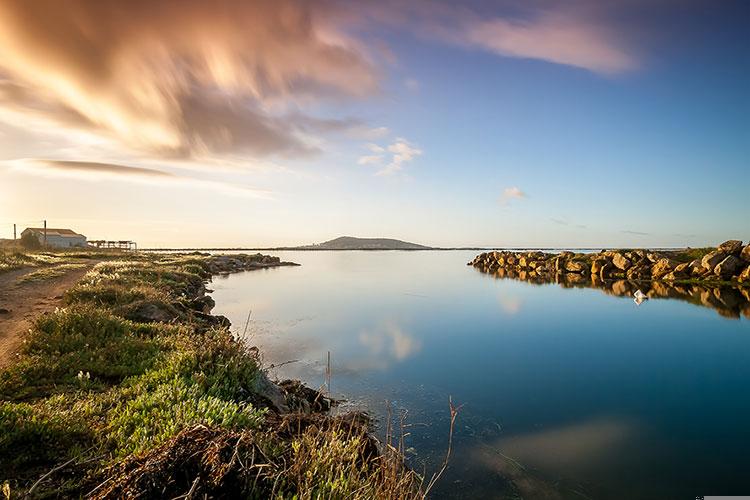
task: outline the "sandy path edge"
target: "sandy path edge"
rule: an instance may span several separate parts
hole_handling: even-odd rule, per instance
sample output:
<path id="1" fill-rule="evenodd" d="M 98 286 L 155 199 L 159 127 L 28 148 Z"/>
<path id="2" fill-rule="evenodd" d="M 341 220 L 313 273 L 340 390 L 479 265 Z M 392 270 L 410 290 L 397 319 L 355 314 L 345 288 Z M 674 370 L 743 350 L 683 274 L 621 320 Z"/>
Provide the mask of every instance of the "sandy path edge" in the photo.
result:
<path id="1" fill-rule="evenodd" d="M 62 276 L 38 282 L 18 283 L 20 278 L 40 268 L 25 268 L 0 274 L 0 309 L 5 309 L 11 311 L 4 314 L 0 313 L 0 368 L 4 368 L 13 361 L 16 352 L 32 324 L 33 320 L 42 314 L 53 310 L 62 304 L 62 294 L 78 282 L 98 261 L 87 262 L 85 267 L 71 270 Z"/>

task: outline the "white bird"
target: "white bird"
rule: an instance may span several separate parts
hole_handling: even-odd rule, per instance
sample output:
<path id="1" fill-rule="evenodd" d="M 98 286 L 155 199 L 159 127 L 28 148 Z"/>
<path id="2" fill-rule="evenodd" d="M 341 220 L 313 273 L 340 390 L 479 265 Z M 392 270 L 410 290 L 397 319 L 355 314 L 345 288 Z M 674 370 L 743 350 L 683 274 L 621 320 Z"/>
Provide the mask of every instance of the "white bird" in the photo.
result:
<path id="1" fill-rule="evenodd" d="M 639 289 L 634 294 L 634 302 L 637 304 L 635 305 L 639 305 L 643 302 L 648 299 L 648 296 L 645 294 Z"/>

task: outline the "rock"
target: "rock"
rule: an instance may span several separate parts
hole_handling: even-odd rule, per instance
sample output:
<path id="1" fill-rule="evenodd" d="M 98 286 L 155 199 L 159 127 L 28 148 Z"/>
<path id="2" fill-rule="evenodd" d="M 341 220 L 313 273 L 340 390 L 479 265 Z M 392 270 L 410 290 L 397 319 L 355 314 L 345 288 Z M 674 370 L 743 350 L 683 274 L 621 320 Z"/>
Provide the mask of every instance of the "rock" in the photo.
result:
<path id="1" fill-rule="evenodd" d="M 738 277 L 738 281 L 743 283 L 750 282 L 750 266 L 749 266 L 743 270 L 739 275 Z"/>
<path id="2" fill-rule="evenodd" d="M 626 273 L 627 278 L 631 280 L 640 280 L 649 279 L 651 276 L 651 269 L 647 266 L 635 265 L 629 269 Z"/>
<path id="3" fill-rule="evenodd" d="M 703 268 L 709 271 L 713 271 L 718 264 L 727 257 L 726 253 L 720 250 L 716 250 L 707 254 L 702 258 L 701 263 Z"/>
<path id="4" fill-rule="evenodd" d="M 0 314 L 6 315 L 11 313 L 11 310 L 4 308 L 0 308 Z"/>
<path id="5" fill-rule="evenodd" d="M 749 244 L 743 248 L 740 254 L 740 258 L 747 262 L 750 262 L 750 244 Z"/>
<path id="6" fill-rule="evenodd" d="M 215 306 L 215 302 L 213 298 L 207 295 L 205 295 L 195 299 L 189 303 L 189 307 L 194 310 L 207 314 L 208 315 Z"/>
<path id="7" fill-rule="evenodd" d="M 740 271 L 742 267 L 743 261 L 733 255 L 729 255 L 718 264 L 714 267 L 714 274 L 722 278 L 726 279 L 730 278 Z"/>
<path id="8" fill-rule="evenodd" d="M 718 246 L 718 250 L 723 252 L 727 254 L 732 254 L 739 253 L 742 249 L 742 241 L 736 240 L 728 240 Z"/>
<path id="9" fill-rule="evenodd" d="M 623 255 L 617 252 L 613 257 L 612 263 L 619 269 L 625 271 L 632 266 L 632 262 Z"/>
<path id="10" fill-rule="evenodd" d="M 264 371 L 260 371 L 258 375 L 255 378 L 253 392 L 268 400 L 279 413 L 287 413 L 289 410 L 284 392 L 275 384 L 269 379 Z"/>
<path id="11" fill-rule="evenodd" d="M 676 267 L 677 263 L 667 258 L 663 258 L 654 264 L 652 268 L 652 276 L 654 279 L 658 279 L 668 274 Z"/>
<path id="12" fill-rule="evenodd" d="M 607 280 L 607 279 L 611 278 L 612 270 L 616 268 L 614 266 L 611 262 L 607 261 L 601 268 L 599 273 L 599 277 L 603 280 Z"/>
<path id="13" fill-rule="evenodd" d="M 125 317 L 131 321 L 147 323 L 158 322 L 164 323 L 171 322 L 179 316 L 175 308 L 171 305 L 158 302 L 141 302 L 125 314 Z"/>
<path id="14" fill-rule="evenodd" d="M 691 273 L 691 263 L 684 263 L 676 266 L 672 273 L 676 278 L 680 279 L 688 277 Z"/>
<path id="15" fill-rule="evenodd" d="M 565 271 L 573 273 L 583 273 L 589 270 L 585 262 L 572 260 L 565 263 Z"/>
<path id="16" fill-rule="evenodd" d="M 610 262 L 604 258 L 595 258 L 592 262 L 591 267 L 591 271 L 592 275 L 595 275 L 599 276 L 601 272 L 601 269 Z"/>

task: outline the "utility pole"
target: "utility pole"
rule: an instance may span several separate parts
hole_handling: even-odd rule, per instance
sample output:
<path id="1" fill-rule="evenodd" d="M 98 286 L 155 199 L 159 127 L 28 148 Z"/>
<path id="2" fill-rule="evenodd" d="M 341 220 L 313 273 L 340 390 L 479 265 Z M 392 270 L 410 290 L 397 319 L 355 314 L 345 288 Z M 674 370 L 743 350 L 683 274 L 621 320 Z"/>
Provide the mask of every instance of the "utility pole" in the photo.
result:
<path id="1" fill-rule="evenodd" d="M 48 246 L 47 245 L 47 223 L 46 219 L 43 221 L 44 225 L 44 247 Z"/>

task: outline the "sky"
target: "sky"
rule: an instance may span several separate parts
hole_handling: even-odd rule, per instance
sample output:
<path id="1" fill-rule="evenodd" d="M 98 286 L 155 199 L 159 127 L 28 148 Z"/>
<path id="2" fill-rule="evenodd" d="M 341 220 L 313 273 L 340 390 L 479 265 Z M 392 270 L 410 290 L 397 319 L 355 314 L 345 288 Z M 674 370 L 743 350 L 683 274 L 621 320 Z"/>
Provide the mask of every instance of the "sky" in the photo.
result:
<path id="1" fill-rule="evenodd" d="M 143 0 L 0 0 L 0 238 L 12 238 L 12 224 L 72 228 L 92 239 L 133 239 L 142 247 L 266 247 L 321 242 L 342 235 L 397 238 L 434 246 L 591 247 L 705 246 L 732 238 L 750 240 L 750 7 L 744 2 L 696 0 L 443 1 Z"/>

